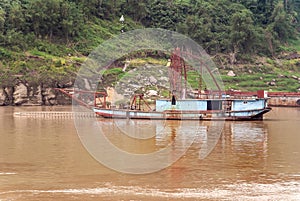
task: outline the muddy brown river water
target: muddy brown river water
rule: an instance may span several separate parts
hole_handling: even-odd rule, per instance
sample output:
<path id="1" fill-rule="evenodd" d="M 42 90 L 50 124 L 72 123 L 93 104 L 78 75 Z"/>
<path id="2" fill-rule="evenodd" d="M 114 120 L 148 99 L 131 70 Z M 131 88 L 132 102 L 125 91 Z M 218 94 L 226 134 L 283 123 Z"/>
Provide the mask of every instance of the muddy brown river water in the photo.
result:
<path id="1" fill-rule="evenodd" d="M 14 117 L 12 113 L 21 111 L 58 110 L 70 111 L 72 107 L 0 107 L 0 201 L 17 200 L 23 201 L 48 200 L 187 200 L 300 200 L 300 108 L 275 108 L 265 116 L 264 121 L 239 122 L 225 122 L 222 133 L 216 145 L 210 154 L 204 159 L 199 159 L 199 146 L 198 142 L 193 143 L 184 156 L 169 167 L 153 173 L 136 175 L 117 172 L 104 166 L 93 158 L 83 146 L 78 136 L 72 119 L 68 118 L 63 119 Z M 146 153 L 163 146 L 176 138 L 176 126 L 179 122 L 171 122 L 164 124 L 175 131 L 162 138 L 155 137 L 147 141 L 139 142 L 128 142 L 118 134 L 114 133 L 114 129 L 109 130 L 109 126 L 114 126 L 112 120 L 100 120 L 105 122 L 108 127 L 105 131 L 109 139 L 118 146 L 131 152 Z M 204 128 L 208 123 L 198 123 Z M 155 132 L 155 130 L 149 128 L 149 132 Z"/>

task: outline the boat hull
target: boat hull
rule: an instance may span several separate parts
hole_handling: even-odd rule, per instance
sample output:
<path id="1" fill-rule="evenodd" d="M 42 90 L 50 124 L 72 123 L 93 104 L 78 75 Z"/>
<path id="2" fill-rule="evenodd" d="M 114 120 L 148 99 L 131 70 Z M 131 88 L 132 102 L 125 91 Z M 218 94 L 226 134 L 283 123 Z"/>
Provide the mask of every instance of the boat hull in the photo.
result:
<path id="1" fill-rule="evenodd" d="M 162 112 L 153 111 L 128 110 L 116 109 L 112 109 L 92 108 L 97 116 L 107 118 L 118 118 L 137 119 L 170 120 L 259 120 L 263 119 L 263 115 L 271 110 L 271 108 L 255 109 L 251 110 L 229 111 L 218 110 L 202 111 L 201 110 L 197 111 L 170 110 L 166 110 Z"/>

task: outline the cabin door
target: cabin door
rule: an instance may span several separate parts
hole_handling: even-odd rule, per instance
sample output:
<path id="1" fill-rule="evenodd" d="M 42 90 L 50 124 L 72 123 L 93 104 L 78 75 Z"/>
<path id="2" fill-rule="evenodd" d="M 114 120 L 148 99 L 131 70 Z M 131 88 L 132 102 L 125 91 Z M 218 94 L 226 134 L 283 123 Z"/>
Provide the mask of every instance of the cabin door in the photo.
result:
<path id="1" fill-rule="evenodd" d="M 227 111 L 231 111 L 232 107 L 232 101 L 230 100 L 225 100 L 227 101 L 223 101 L 223 110 Z"/>
<path id="2" fill-rule="evenodd" d="M 220 100 L 208 100 L 207 103 L 207 110 L 222 110 L 222 101 Z"/>

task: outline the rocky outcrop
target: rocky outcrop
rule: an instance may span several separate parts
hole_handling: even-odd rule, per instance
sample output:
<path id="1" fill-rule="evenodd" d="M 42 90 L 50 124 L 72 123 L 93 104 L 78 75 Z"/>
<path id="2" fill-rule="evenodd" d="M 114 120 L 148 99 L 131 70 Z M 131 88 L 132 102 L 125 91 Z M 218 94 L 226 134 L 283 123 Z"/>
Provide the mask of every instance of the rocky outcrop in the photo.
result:
<path id="1" fill-rule="evenodd" d="M 4 89 L 0 89 L 0 105 L 5 105 L 6 95 L 5 97 Z"/>
<path id="2" fill-rule="evenodd" d="M 71 99 L 50 87 L 38 86 L 30 86 L 26 84 L 22 83 L 19 83 L 12 87 L 4 87 L 0 88 L 0 106 L 13 105 L 18 106 L 23 105 L 65 105 L 70 104 L 72 103 Z"/>
<path id="3" fill-rule="evenodd" d="M 14 88 L 12 87 L 2 87 L 0 91 L 0 104 L 1 106 L 6 105 L 13 105 L 13 98 Z"/>
<path id="4" fill-rule="evenodd" d="M 147 96 L 153 96 L 154 93 L 156 97 L 161 94 L 162 90 L 169 88 L 170 82 L 168 76 L 168 68 L 163 68 L 158 65 L 149 65 L 151 64 L 136 68 L 130 71 L 118 81 L 114 87 L 116 92 L 123 95 L 126 100 L 131 97 L 135 94 L 141 93 Z M 149 90 L 152 90 L 150 94 Z"/>
<path id="5" fill-rule="evenodd" d="M 21 83 L 19 84 L 14 87 L 13 97 L 14 103 L 14 105 L 21 105 L 28 102 L 29 100 L 28 92 L 27 88 L 24 84 Z"/>
<path id="6" fill-rule="evenodd" d="M 226 74 L 231 77 L 233 77 L 237 75 L 231 70 Z"/>

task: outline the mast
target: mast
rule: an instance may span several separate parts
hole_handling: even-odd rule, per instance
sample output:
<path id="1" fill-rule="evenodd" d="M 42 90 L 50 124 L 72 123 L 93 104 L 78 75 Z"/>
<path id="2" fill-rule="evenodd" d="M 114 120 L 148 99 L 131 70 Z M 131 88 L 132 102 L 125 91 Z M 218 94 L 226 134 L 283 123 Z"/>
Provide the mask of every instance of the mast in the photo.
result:
<path id="1" fill-rule="evenodd" d="M 181 99 L 185 99 L 186 97 L 187 80 L 186 67 L 185 63 L 181 56 L 181 53 L 180 48 L 177 47 L 171 56 L 171 63 L 169 69 L 169 73 L 170 87 L 172 95 L 173 97 L 173 95 L 177 98 Z"/>

